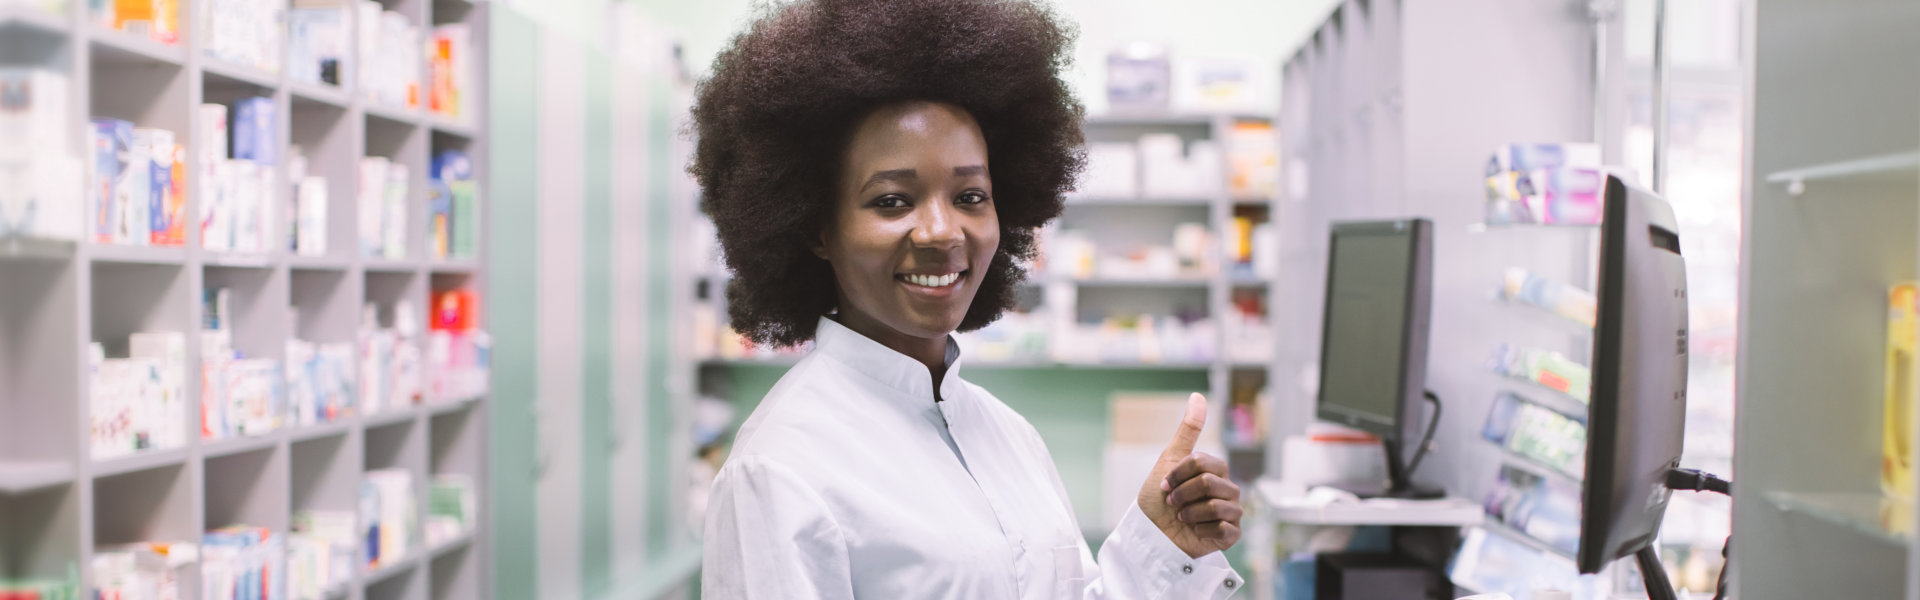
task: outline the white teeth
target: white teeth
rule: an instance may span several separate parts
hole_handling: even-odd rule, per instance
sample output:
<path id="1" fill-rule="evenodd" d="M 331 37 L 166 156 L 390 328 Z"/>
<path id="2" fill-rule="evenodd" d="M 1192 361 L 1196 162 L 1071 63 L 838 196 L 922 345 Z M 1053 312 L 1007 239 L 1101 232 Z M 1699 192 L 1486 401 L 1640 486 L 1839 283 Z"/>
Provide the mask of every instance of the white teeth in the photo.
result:
<path id="1" fill-rule="evenodd" d="M 958 272 L 944 275 L 932 275 L 910 274 L 902 276 L 907 282 L 926 287 L 945 287 L 956 282 L 960 274 Z"/>

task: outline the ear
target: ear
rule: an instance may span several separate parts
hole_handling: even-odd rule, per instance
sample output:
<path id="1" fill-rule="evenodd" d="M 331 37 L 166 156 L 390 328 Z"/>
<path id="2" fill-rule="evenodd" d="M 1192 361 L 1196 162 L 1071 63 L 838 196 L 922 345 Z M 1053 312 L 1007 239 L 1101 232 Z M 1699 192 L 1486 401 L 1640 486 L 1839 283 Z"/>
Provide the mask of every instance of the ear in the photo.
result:
<path id="1" fill-rule="evenodd" d="M 814 242 L 809 246 L 809 250 L 819 258 L 831 262 L 826 252 L 826 241 L 830 233 L 830 228 L 824 225 L 819 231 Z"/>

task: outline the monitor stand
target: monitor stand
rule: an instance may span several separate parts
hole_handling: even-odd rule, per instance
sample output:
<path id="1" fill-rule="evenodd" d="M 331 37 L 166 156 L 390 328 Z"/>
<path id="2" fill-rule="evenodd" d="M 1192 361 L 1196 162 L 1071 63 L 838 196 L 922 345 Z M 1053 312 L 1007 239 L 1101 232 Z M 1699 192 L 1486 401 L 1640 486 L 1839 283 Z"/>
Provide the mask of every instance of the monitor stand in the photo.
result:
<path id="1" fill-rule="evenodd" d="M 1383 438 L 1382 443 L 1387 465 L 1388 481 L 1375 483 L 1363 482 L 1351 482 L 1329 486 L 1352 493 L 1362 499 L 1379 498 L 1414 499 L 1436 499 L 1446 497 L 1443 489 L 1416 484 L 1411 480 L 1409 469 L 1402 463 L 1400 443 L 1394 438 Z"/>

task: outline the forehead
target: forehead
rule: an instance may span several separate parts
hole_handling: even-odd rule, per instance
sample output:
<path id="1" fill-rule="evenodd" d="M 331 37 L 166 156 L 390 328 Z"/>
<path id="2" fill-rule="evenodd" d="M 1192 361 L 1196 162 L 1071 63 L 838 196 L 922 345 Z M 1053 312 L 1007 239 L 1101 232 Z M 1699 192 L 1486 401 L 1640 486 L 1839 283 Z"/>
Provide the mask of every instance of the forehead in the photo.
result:
<path id="1" fill-rule="evenodd" d="M 872 171 L 889 169 L 922 167 L 935 168 L 986 164 L 986 147 L 983 135 L 971 115 L 956 105 L 930 102 L 907 102 L 884 106 L 868 114 L 855 123 L 845 154 L 846 175 L 863 178 Z"/>

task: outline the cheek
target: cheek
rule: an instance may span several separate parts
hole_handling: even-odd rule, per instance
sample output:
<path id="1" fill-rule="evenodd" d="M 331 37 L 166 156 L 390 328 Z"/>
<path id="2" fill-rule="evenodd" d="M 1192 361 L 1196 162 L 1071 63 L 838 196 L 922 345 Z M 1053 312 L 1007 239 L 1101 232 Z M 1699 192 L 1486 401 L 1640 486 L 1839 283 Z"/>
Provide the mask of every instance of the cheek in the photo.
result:
<path id="1" fill-rule="evenodd" d="M 1000 243 L 1000 230 L 997 218 L 990 212 L 986 217 L 979 220 L 969 233 L 969 239 L 974 240 L 973 257 L 982 264 L 986 264 L 997 251 Z"/>
<path id="2" fill-rule="evenodd" d="M 898 235 L 887 230 L 884 224 L 856 218 L 842 221 L 839 225 L 839 234 L 829 247 L 829 257 L 837 274 L 844 280 L 891 279 L 893 272 L 893 257 Z"/>

